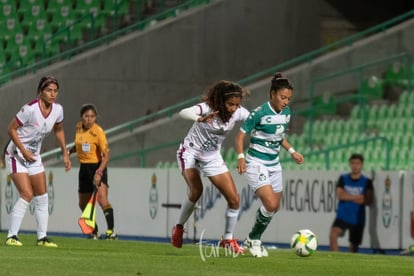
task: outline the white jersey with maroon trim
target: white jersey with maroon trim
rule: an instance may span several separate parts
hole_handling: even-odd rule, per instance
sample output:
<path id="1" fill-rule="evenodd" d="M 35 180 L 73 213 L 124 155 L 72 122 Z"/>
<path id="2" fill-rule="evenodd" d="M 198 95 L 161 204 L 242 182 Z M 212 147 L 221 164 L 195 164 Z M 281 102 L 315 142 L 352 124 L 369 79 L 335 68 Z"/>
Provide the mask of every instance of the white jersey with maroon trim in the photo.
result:
<path id="1" fill-rule="evenodd" d="M 209 122 L 195 122 L 189 131 L 183 142 L 185 148 L 193 153 L 196 157 L 198 159 L 202 161 L 206 161 L 218 151 L 220 151 L 222 143 L 227 135 L 233 128 L 236 123 L 245 120 L 249 115 L 249 111 L 242 106 L 237 109 L 227 123 L 223 123 L 217 115 Z M 198 115 L 204 116 L 212 112 L 211 108 L 205 103 L 199 103 L 200 111 Z"/>
<path id="2" fill-rule="evenodd" d="M 63 109 L 61 105 L 56 103 L 53 103 L 49 114 L 45 117 L 42 113 L 40 107 L 40 101 L 37 99 L 25 104 L 16 115 L 16 120 L 21 127 L 17 129 L 18 136 L 23 145 L 35 155 L 39 155 L 41 148 L 43 139 L 51 132 L 55 124 L 62 122 L 64 117 L 63 113 Z M 22 158 L 24 158 L 19 149 L 18 150 L 12 140 L 10 141 L 6 149 L 6 153 L 13 155 L 17 155 Z"/>

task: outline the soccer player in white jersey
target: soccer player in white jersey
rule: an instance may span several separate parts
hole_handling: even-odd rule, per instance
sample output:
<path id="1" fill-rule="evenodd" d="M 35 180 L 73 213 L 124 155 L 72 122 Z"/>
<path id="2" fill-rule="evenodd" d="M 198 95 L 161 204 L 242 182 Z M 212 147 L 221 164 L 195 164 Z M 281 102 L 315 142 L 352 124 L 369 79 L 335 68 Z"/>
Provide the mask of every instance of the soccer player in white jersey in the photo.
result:
<path id="1" fill-rule="evenodd" d="M 52 77 L 42 77 L 38 86 L 36 99 L 24 105 L 9 124 L 8 129 L 10 140 L 5 150 L 5 161 L 7 170 L 19 193 L 19 198 L 13 207 L 10 217 L 10 222 L 8 234 L 5 244 L 11 246 L 23 246 L 22 242 L 18 238 L 18 233 L 29 203 L 33 198 L 35 206 L 35 214 L 37 226 L 37 245 L 47 247 L 57 247 L 57 245 L 47 237 L 48 215 L 48 199 L 45 170 L 41 158 L 40 153 L 43 139 L 53 130 L 62 152 L 66 171 L 70 170 L 71 166 L 70 160 L 67 152 L 63 124 L 63 107 L 59 104 L 55 103 L 59 87 L 58 81 Z"/>
<path id="2" fill-rule="evenodd" d="M 287 78 L 284 78 L 281 73 L 276 73 L 271 82 L 270 95 L 270 99 L 266 102 L 252 111 L 241 127 L 236 137 L 236 143 L 235 147 L 238 154 L 238 172 L 245 175 L 249 185 L 261 201 L 262 205 L 257 211 L 255 221 L 251 231 L 243 243 L 249 250 L 252 255 L 256 257 L 267 257 L 268 253 L 261 243 L 261 236 L 270 222 L 273 216 L 279 209 L 283 190 L 282 173 L 282 169 L 279 160 L 279 153 L 282 147 L 289 152 L 296 163 L 301 164 L 304 162 L 303 156 L 299 153 L 295 151 L 285 138 L 285 134 L 291 115 L 288 105 L 292 97 L 293 89 Z M 246 135 L 250 135 L 250 145 L 245 158 L 243 147 L 243 142 Z"/>
<path id="3" fill-rule="evenodd" d="M 172 230 L 171 242 L 175 247 L 182 248 L 183 226 L 193 211 L 196 203 L 201 196 L 203 191 L 203 186 L 200 173 L 207 177 L 223 195 L 227 202 L 228 206 L 225 216 L 225 226 L 224 233 L 220 242 L 220 246 L 229 249 L 238 254 L 244 254 L 244 249 L 237 242 L 233 235 L 238 218 L 239 208 L 239 196 L 236 189 L 234 181 L 220 153 L 222 142 L 237 122 L 243 121 L 247 118 L 249 114 L 248 110 L 241 106 L 241 100 L 247 96 L 248 91 L 237 84 L 229 81 L 221 80 L 209 89 L 207 96 L 203 98 L 203 102 L 180 111 L 180 117 L 195 121 L 192 127 L 178 149 L 177 154 L 177 160 L 182 171 L 182 174 L 189 188 L 188 197 L 183 201 L 178 219 L 176 224 Z"/>

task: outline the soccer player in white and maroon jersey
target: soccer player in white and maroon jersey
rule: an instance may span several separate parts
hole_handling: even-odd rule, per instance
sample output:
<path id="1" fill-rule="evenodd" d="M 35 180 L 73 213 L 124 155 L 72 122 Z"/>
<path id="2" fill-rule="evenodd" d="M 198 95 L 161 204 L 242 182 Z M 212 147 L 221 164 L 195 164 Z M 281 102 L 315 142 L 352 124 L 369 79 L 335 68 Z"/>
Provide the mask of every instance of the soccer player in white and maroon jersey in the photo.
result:
<path id="1" fill-rule="evenodd" d="M 35 214 L 37 226 L 37 246 L 56 247 L 58 246 L 47 237 L 48 215 L 48 199 L 45 170 L 41 158 L 40 153 L 43 139 L 52 131 L 53 131 L 61 149 L 65 166 L 65 170 L 69 171 L 71 167 L 69 156 L 67 152 L 63 124 L 63 109 L 61 105 L 55 102 L 59 91 L 59 83 L 54 77 L 46 76 L 41 78 L 37 91 L 37 98 L 23 106 L 9 124 L 8 131 L 11 140 L 9 141 L 5 150 L 5 161 L 7 170 L 19 193 L 19 198 L 13 207 L 10 217 L 10 223 L 7 238 L 5 244 L 11 246 L 23 246 L 22 242 L 18 238 L 18 233 L 29 203 L 33 198 L 35 206 Z"/>
<path id="2" fill-rule="evenodd" d="M 225 216 L 225 226 L 224 233 L 220 242 L 220 246 L 227 248 L 238 254 L 244 254 L 244 250 L 233 236 L 234 230 L 238 219 L 239 207 L 239 196 L 236 189 L 234 181 L 220 153 L 222 142 L 237 122 L 243 121 L 247 118 L 249 114 L 248 110 L 241 106 L 242 99 L 246 96 L 248 91 L 237 84 L 229 81 L 219 81 L 213 87 L 209 89 L 207 96 L 203 98 L 203 102 L 180 111 L 180 116 L 186 119 L 193 120 L 194 124 L 181 144 L 177 152 L 177 159 L 184 178 L 189 188 L 188 196 L 184 201 L 180 210 L 180 214 L 172 231 L 171 243 L 176 247 L 182 248 L 183 226 L 193 211 L 196 203 L 201 196 L 203 191 L 203 186 L 200 174 L 203 173 L 217 188 L 223 195 L 226 200 L 228 205 Z"/>

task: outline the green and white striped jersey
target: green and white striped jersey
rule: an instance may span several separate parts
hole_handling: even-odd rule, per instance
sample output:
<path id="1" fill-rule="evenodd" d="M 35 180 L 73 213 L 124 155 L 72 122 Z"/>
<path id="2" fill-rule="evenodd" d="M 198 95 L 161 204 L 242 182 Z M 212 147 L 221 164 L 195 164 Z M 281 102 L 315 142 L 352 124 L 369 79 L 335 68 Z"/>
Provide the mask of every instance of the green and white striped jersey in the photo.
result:
<path id="1" fill-rule="evenodd" d="M 279 154 L 282 142 L 285 136 L 285 134 L 291 115 L 290 107 L 286 107 L 278 114 L 271 106 L 270 102 L 267 102 L 252 111 L 241 127 L 241 131 L 250 136 L 250 144 L 246 161 L 255 160 L 267 166 L 273 166 L 279 164 Z"/>

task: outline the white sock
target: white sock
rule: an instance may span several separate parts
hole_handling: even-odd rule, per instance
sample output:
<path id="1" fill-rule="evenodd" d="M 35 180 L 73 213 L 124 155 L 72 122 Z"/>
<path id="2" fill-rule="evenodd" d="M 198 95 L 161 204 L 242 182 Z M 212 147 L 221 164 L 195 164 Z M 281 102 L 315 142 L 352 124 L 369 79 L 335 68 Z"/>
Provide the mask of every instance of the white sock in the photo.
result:
<path id="1" fill-rule="evenodd" d="M 275 213 L 276 212 L 271 212 L 267 211 L 265 207 L 262 205 L 260 208 L 261 214 L 265 217 L 272 217 Z"/>
<path id="2" fill-rule="evenodd" d="M 194 209 L 195 203 L 194 203 L 187 199 L 185 199 L 182 204 L 180 210 L 180 214 L 177 223 L 178 224 L 184 225 L 192 213 Z"/>
<path id="3" fill-rule="evenodd" d="M 12 210 L 12 212 L 10 216 L 10 224 L 8 234 L 7 238 L 18 234 L 20 227 L 29 203 L 20 197 L 16 202 Z"/>
<path id="4" fill-rule="evenodd" d="M 233 234 L 237 223 L 239 211 L 238 209 L 232 209 L 228 208 L 226 211 L 225 220 L 225 232 L 223 236 L 223 239 L 230 240 L 228 239 L 233 239 Z"/>
<path id="5" fill-rule="evenodd" d="M 38 239 L 40 239 L 45 237 L 47 236 L 48 216 L 49 218 L 48 209 L 48 194 L 46 193 L 44 194 L 39 196 L 35 196 L 34 198 L 35 206 L 35 214 L 37 225 L 37 233 Z"/>

